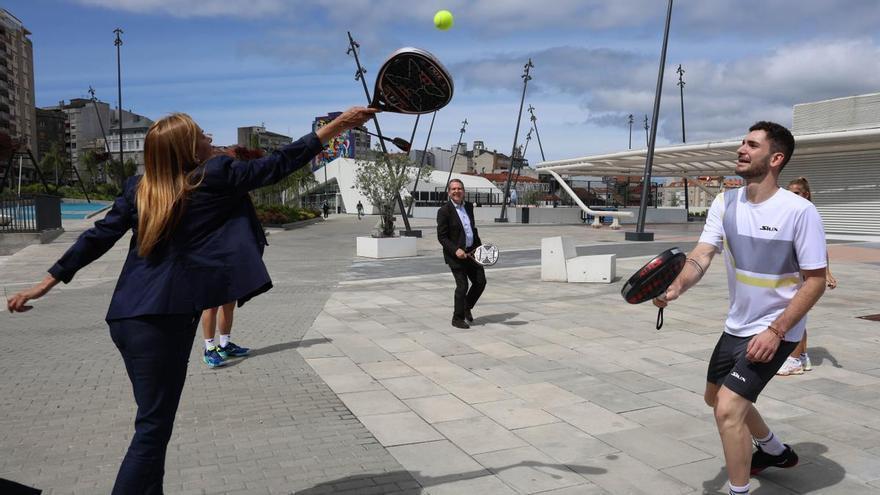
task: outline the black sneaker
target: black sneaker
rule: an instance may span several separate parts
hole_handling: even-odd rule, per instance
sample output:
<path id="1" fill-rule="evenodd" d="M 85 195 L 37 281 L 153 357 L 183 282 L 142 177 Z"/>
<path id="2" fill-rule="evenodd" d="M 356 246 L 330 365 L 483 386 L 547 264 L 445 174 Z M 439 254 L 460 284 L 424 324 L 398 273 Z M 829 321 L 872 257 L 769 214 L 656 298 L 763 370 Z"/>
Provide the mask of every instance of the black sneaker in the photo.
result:
<path id="1" fill-rule="evenodd" d="M 470 326 L 466 321 L 458 319 L 453 318 L 451 322 L 452 326 L 462 329 L 468 329 L 471 327 Z"/>
<path id="2" fill-rule="evenodd" d="M 798 456 L 788 444 L 784 444 L 786 449 L 779 455 L 771 455 L 761 450 L 760 446 L 757 446 L 757 450 L 753 453 L 751 461 L 751 474 L 754 475 L 759 473 L 769 467 L 784 468 L 790 468 L 796 466 L 799 460 Z"/>
<path id="3" fill-rule="evenodd" d="M 465 312 L 465 320 L 470 323 L 474 321 L 474 318 L 472 314 L 470 309 L 467 309 Z"/>

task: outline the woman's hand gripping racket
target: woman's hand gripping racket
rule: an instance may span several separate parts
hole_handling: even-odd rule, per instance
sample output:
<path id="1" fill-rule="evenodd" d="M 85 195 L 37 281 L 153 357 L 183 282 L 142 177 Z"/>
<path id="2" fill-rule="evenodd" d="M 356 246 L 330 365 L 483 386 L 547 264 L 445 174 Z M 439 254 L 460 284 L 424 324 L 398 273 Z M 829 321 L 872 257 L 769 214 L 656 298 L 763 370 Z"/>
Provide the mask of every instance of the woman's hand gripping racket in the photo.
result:
<path id="1" fill-rule="evenodd" d="M 497 263 L 500 253 L 496 245 L 490 244 L 484 244 L 477 247 L 467 255 L 475 262 L 483 266 L 491 266 Z"/>
<path id="2" fill-rule="evenodd" d="M 382 65 L 377 76 L 372 100 L 370 107 L 391 112 L 409 114 L 422 114 L 434 112 L 447 105 L 451 100 L 454 88 L 452 79 L 445 67 L 429 52 L 416 48 L 407 47 L 395 51 Z"/>
<path id="3" fill-rule="evenodd" d="M 630 277 L 621 290 L 621 294 L 625 300 L 631 304 L 638 304 L 655 298 L 665 293 L 667 289 L 682 270 L 686 262 L 686 255 L 677 247 L 666 250 L 651 260 Z M 661 307 L 658 312 L 656 327 L 657 330 L 661 329 L 663 324 L 663 308 Z"/>

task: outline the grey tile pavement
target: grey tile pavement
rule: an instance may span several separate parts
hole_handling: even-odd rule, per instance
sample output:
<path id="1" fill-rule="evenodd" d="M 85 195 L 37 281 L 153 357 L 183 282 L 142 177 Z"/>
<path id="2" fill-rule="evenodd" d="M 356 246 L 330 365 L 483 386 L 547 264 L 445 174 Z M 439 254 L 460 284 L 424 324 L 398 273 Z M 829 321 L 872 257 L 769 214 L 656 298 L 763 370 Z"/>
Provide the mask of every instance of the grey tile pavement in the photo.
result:
<path id="1" fill-rule="evenodd" d="M 266 258 L 277 287 L 236 312 L 235 340 L 255 348 L 254 355 L 219 370 L 208 370 L 197 360 L 201 346 L 197 340 L 167 464 L 166 490 L 170 493 L 504 493 L 598 494 L 603 493 L 721 493 L 727 478 L 711 412 L 702 401 L 705 367 L 726 310 L 726 280 L 718 262 L 703 282 L 667 311 L 664 330 L 655 332 L 653 307 L 625 305 L 618 294 L 621 281 L 606 285 L 541 283 L 538 248 L 542 237 L 570 234 L 583 251 L 619 249 L 618 277 L 624 277 L 669 243 L 693 244 L 700 226 L 656 226 L 656 242 L 634 246 L 623 241 L 623 233 L 577 226 L 481 225 L 481 236 L 516 254 L 487 272 L 489 287 L 474 313 L 477 319 L 470 331 L 449 326 L 453 278 L 437 264 L 440 254 L 430 221 L 413 220 L 424 232 L 416 259 L 378 261 L 353 258 L 354 234 L 368 231 L 372 222 L 334 215 L 328 222 L 290 232 L 273 232 Z M 39 302 L 31 315 L 0 316 L 0 347 L 13 350 L 0 363 L 0 439 L 0 476 L 44 489 L 48 493 L 106 493 L 130 435 L 133 404 L 124 369 L 101 321 L 124 252 L 118 247 L 67 286 Z M 833 244 L 829 250 L 841 288 L 828 292 L 809 318 L 812 371 L 799 377 L 776 377 L 757 403 L 775 430 L 802 455 L 799 467 L 753 478 L 754 493 L 880 493 L 880 360 L 880 324 L 854 317 L 877 312 L 874 295 L 880 250 L 868 243 Z M 13 289 L 38 277 L 74 237 L 70 232 L 51 245 L 33 246 L 0 261 L 0 283 Z"/>

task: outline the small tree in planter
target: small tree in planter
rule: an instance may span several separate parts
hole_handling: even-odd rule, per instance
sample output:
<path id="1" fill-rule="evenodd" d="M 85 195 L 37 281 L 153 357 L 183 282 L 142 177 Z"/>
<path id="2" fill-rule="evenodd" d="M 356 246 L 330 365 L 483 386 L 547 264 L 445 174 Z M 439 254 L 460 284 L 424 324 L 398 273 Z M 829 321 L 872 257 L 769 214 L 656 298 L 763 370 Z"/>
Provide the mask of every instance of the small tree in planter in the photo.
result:
<path id="1" fill-rule="evenodd" d="M 359 161 L 353 188 L 359 191 L 379 210 L 380 218 L 380 227 L 374 237 L 393 237 L 395 217 L 394 210 L 397 205 L 396 197 L 399 192 L 415 178 L 415 172 L 409 167 L 413 165 L 408 156 L 402 154 L 390 155 L 378 154 L 376 161 Z"/>

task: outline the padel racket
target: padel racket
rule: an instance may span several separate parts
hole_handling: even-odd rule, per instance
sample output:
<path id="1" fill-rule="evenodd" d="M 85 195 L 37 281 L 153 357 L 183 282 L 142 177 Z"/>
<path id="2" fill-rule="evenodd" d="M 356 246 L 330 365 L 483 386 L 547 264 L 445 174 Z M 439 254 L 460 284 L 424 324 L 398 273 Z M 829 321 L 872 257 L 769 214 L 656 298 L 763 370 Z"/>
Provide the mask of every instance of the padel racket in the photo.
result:
<path id="1" fill-rule="evenodd" d="M 664 293 L 682 270 L 686 262 L 686 256 L 682 250 L 676 247 L 667 250 L 652 259 L 630 277 L 621 290 L 622 297 L 630 304 L 638 304 L 655 298 Z M 656 326 L 657 330 L 661 329 L 663 324 L 663 308 L 659 308 Z"/>
<path id="2" fill-rule="evenodd" d="M 395 51 L 384 63 L 379 70 L 375 84 L 374 96 L 370 106 L 385 111 L 408 114 L 423 114 L 433 112 L 447 105 L 451 100 L 453 93 L 453 80 L 445 68 L 429 51 L 408 47 Z"/>
<path id="3" fill-rule="evenodd" d="M 490 244 L 483 244 L 474 249 L 469 255 L 475 262 L 483 266 L 491 266 L 497 263 L 500 253 L 496 245 Z"/>

